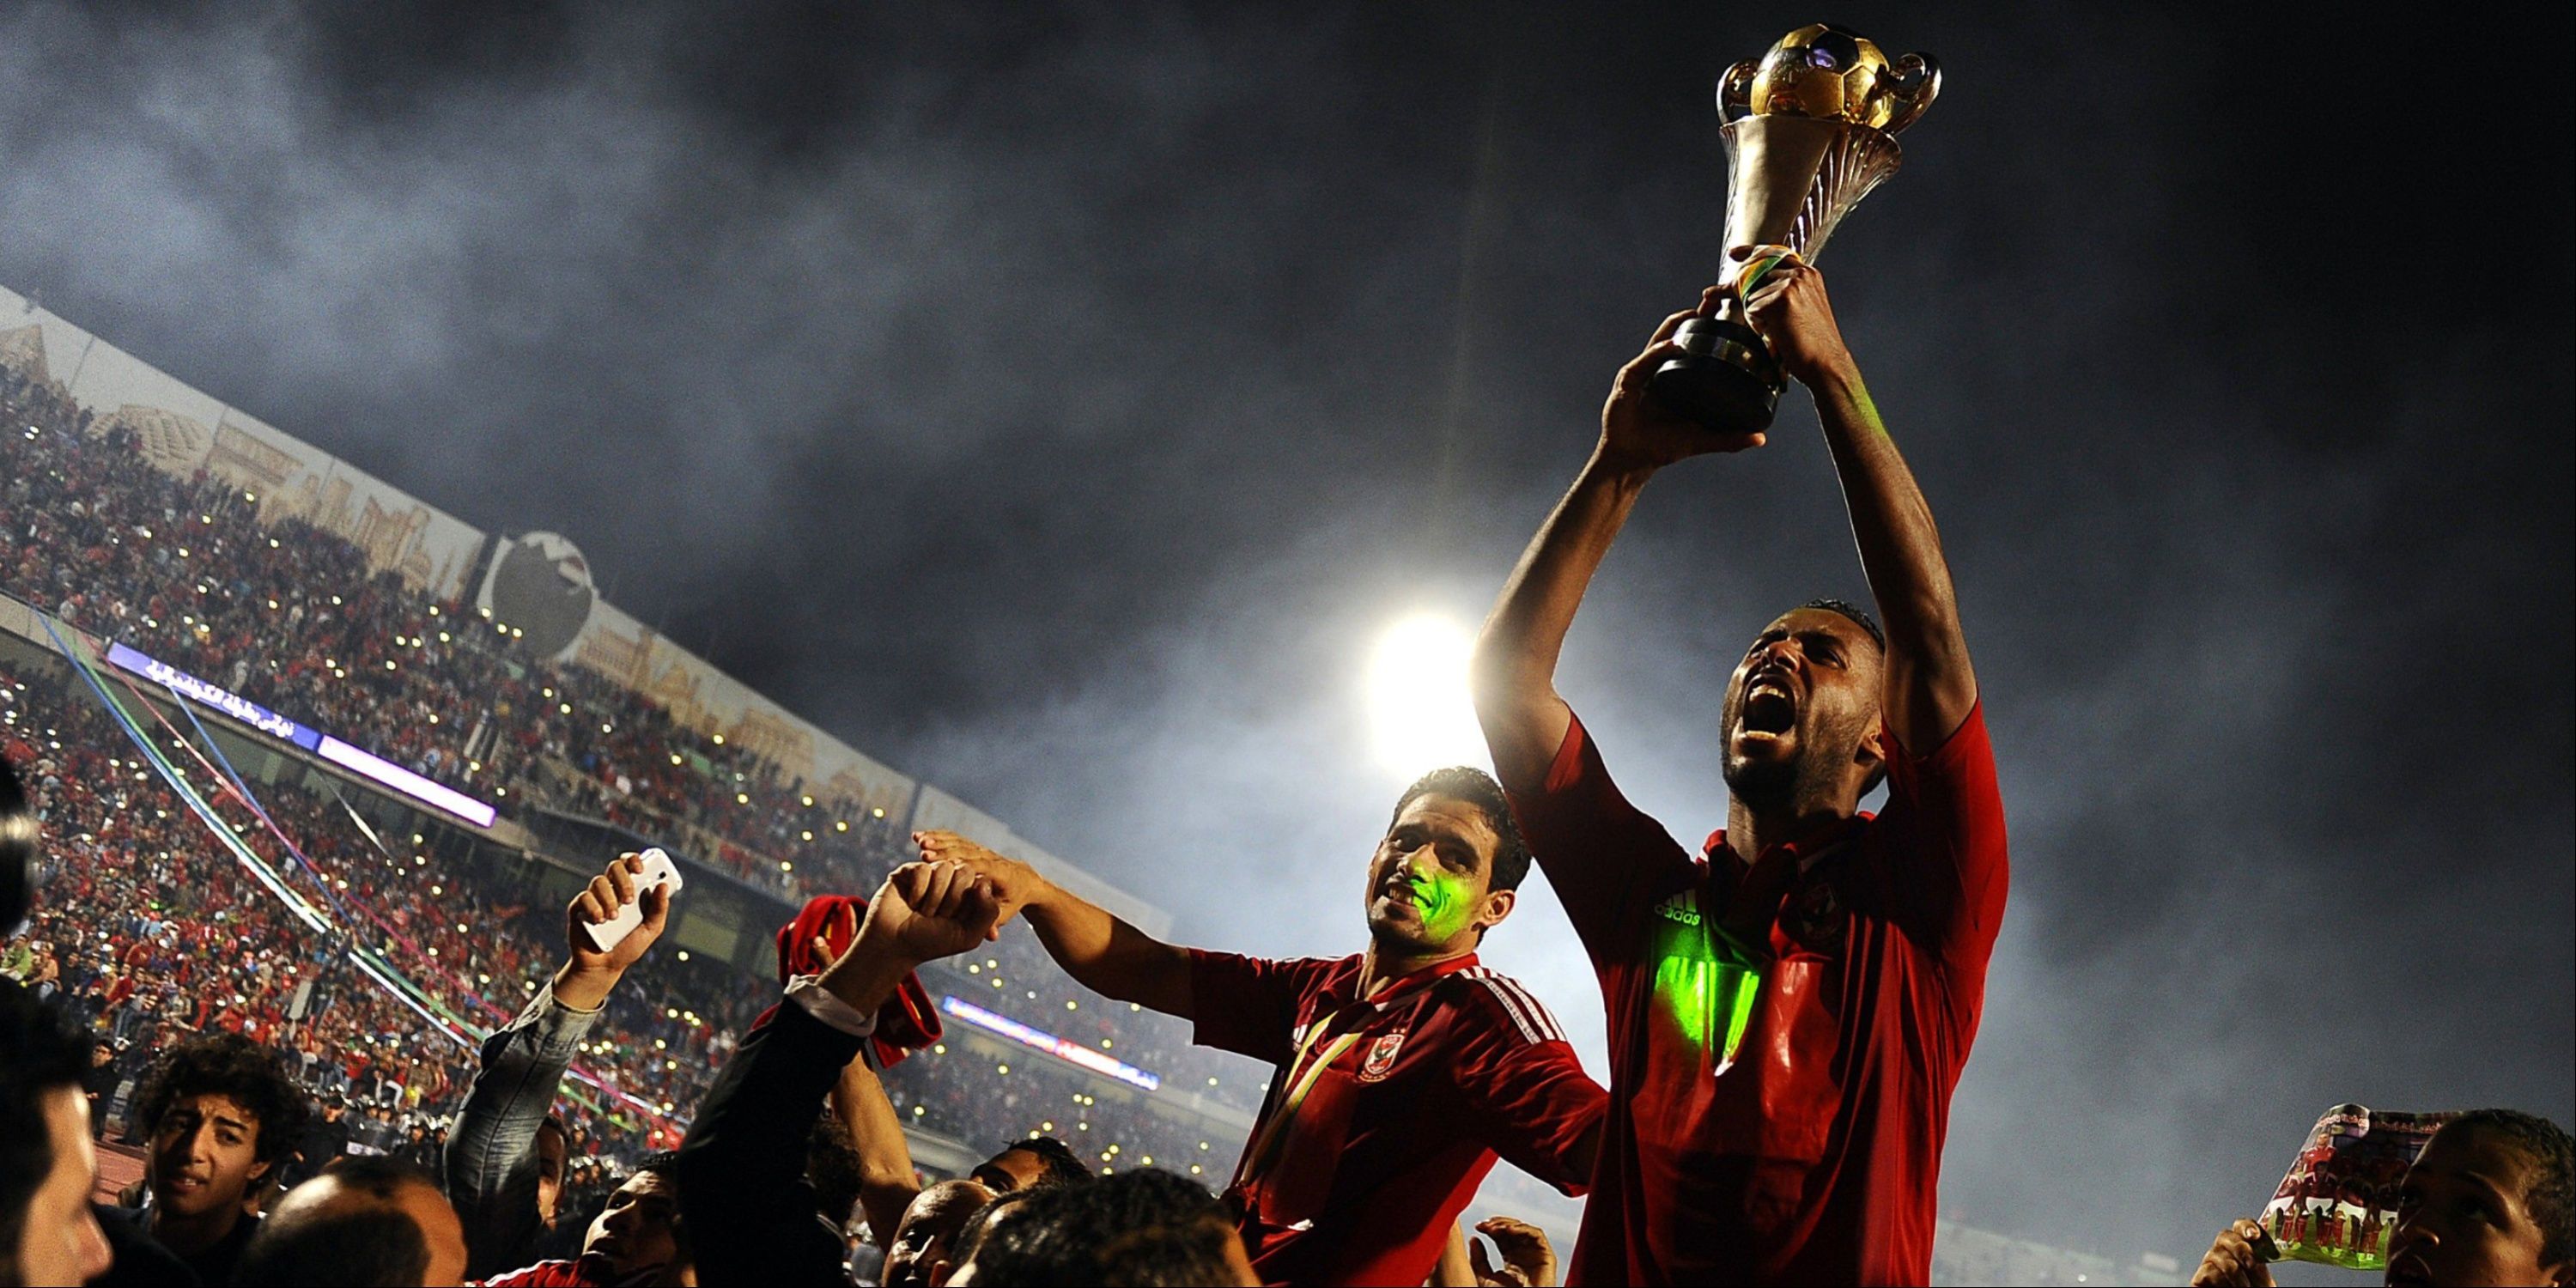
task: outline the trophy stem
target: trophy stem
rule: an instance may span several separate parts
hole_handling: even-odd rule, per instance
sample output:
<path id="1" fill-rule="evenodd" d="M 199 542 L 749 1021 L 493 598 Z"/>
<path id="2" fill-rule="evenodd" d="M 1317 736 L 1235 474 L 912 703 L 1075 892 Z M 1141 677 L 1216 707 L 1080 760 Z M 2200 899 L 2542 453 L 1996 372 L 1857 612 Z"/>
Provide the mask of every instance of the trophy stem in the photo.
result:
<path id="1" fill-rule="evenodd" d="M 1785 381 L 1765 342 L 1744 320 L 1741 301 L 1727 300 L 1713 317 L 1686 320 L 1672 338 L 1685 352 L 1667 361 L 1650 376 L 1649 391 L 1664 407 L 1720 434 L 1737 435 L 1761 432 L 1772 423 Z"/>

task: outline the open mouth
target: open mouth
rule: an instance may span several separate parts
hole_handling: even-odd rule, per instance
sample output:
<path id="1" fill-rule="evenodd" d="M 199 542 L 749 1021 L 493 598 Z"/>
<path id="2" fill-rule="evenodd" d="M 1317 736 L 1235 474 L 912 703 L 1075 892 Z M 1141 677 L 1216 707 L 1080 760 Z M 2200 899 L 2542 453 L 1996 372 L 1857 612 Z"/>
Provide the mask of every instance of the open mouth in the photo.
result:
<path id="1" fill-rule="evenodd" d="M 1775 673 L 1767 673 L 1754 679 L 1748 686 L 1739 711 L 1739 727 L 1746 733 L 1770 736 L 1785 734 L 1795 728 L 1798 712 L 1797 699 L 1784 680 Z"/>

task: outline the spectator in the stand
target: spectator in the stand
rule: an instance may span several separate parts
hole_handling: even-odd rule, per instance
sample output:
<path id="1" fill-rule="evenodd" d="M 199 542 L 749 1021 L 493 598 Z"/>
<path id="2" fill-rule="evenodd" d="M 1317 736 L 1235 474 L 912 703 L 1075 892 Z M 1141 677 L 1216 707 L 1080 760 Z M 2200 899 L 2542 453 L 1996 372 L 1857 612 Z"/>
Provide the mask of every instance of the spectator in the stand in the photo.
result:
<path id="1" fill-rule="evenodd" d="M 339 1097 L 333 1096 L 323 1101 L 320 1115 L 311 1121 L 297 1147 L 296 1181 L 312 1178 L 347 1153 L 350 1131 L 346 1118 L 346 1102 Z"/>
<path id="2" fill-rule="evenodd" d="M 77 1284 L 110 1268 L 110 1248 L 88 1201 L 97 1169 L 82 1087 L 82 1049 L 58 1011 L 13 984 L 0 981 L 0 1282 L 31 1285 Z"/>
<path id="3" fill-rule="evenodd" d="M 88 1106 L 91 1133 L 94 1139 L 103 1133 L 115 1089 L 121 1079 L 121 1072 L 116 1065 L 114 1044 L 110 1039 L 102 1037 L 92 1043 L 89 1066 L 84 1072 L 82 1083 Z"/>
<path id="4" fill-rule="evenodd" d="M 2486 1108 L 2461 1115 L 2440 1127 L 2425 1144 L 2400 1186 L 2396 1229 L 2389 1239 L 2385 1283 L 2415 1288 L 2576 1284 L 2576 1138 L 2548 1119 L 2512 1110 Z M 2258 1223 L 2241 1219 L 2220 1233 L 2190 1282 L 2209 1288 L 2267 1288 L 2275 1282 L 2258 1249 L 2269 1239 Z"/>
<path id="5" fill-rule="evenodd" d="M 257 1220 L 246 1213 L 250 1199 L 301 1137 L 308 1114 L 305 1094 L 287 1077 L 276 1052 L 246 1037 L 222 1034 L 187 1041 L 167 1054 L 154 1068 L 137 1099 L 134 1117 L 147 1128 L 147 1205 L 125 1216 L 184 1262 L 211 1288 L 231 1283 L 233 1268 L 256 1230 Z"/>
<path id="6" fill-rule="evenodd" d="M 280 1288 L 329 1288 L 336 1284 L 388 1288 L 431 1288 L 462 1283 L 466 1253 L 461 1225 L 430 1174 L 388 1158 L 347 1159 L 282 1196 L 236 1266 L 236 1282 Z"/>

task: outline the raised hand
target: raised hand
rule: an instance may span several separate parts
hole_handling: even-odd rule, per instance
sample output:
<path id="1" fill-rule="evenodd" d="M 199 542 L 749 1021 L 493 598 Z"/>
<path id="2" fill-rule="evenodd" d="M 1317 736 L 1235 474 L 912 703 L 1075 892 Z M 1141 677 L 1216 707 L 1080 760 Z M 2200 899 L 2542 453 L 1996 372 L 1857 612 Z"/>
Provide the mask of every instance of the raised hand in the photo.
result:
<path id="1" fill-rule="evenodd" d="M 595 1010 L 625 970 L 644 955 L 666 927 L 670 906 L 669 890 L 659 887 L 638 892 L 643 860 L 635 853 L 620 854 L 566 906 L 567 965 L 556 976 L 555 1000 L 576 1010 Z M 611 919 L 623 905 L 640 901 L 643 921 L 611 950 L 598 950 L 590 937 L 589 927 Z"/>
<path id="2" fill-rule="evenodd" d="M 1543 1230 L 1527 1222 L 1498 1215 L 1477 1223 L 1475 1229 L 1492 1241 L 1503 1262 L 1498 1268 L 1488 1258 L 1482 1243 L 1469 1240 L 1470 1257 L 1479 1285 L 1488 1288 L 1551 1288 L 1556 1283 L 1557 1257 Z"/>
<path id="3" fill-rule="evenodd" d="M 1823 377 L 1852 367 L 1852 359 L 1836 323 L 1821 273 L 1784 246 L 1738 247 L 1729 254 L 1742 265 L 1747 322 L 1766 340 L 1783 373 L 1813 388 Z"/>
<path id="4" fill-rule="evenodd" d="M 909 863 L 897 869 L 874 895 L 853 952 L 861 943 L 879 946 L 896 959 L 912 965 L 964 952 L 998 936 L 1003 914 L 989 880 L 968 864 L 952 861 Z"/>
<path id="5" fill-rule="evenodd" d="M 954 862 L 966 865 L 985 880 L 997 903 L 1003 923 L 1029 904 L 1040 901 L 1049 887 L 1043 876 L 1028 864 L 1002 855 L 951 831 L 930 830 L 911 834 L 924 863 Z"/>
<path id="6" fill-rule="evenodd" d="M 1622 468 L 1655 469 L 1695 455 L 1746 450 L 1764 444 L 1764 434 L 1718 434 L 1691 419 L 1673 413 L 1653 397 L 1648 386 L 1655 371 L 1667 361 L 1685 353 L 1671 338 L 1685 320 L 1711 314 L 1731 288 L 1715 285 L 1704 291 L 1698 307 L 1671 315 L 1661 323 L 1642 352 L 1619 370 L 1603 410 L 1599 453 L 1605 462 Z"/>
<path id="7" fill-rule="evenodd" d="M 2272 1288 L 2275 1282 L 2267 1265 L 2255 1251 L 2254 1243 L 2264 1232 L 2252 1220 L 2238 1220 L 2220 1232 L 2189 1282 L 2197 1288 Z"/>

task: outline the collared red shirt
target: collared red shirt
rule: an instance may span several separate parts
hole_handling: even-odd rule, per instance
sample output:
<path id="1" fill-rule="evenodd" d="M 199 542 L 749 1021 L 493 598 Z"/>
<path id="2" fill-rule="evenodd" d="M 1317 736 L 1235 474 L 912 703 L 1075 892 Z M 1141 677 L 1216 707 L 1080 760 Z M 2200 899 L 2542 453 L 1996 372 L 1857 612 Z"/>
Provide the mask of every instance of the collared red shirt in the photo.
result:
<path id="1" fill-rule="evenodd" d="M 1603 1091 L 1587 1076 L 1547 1010 L 1515 981 L 1478 965 L 1473 953 L 1385 983 L 1368 999 L 1355 996 L 1364 958 L 1272 960 L 1193 950 L 1192 981 L 1197 1041 L 1273 1064 L 1271 1088 L 1227 1195 L 1244 1213 L 1239 1227 L 1256 1272 L 1269 1284 L 1419 1284 L 1429 1277 L 1453 1224 L 1499 1156 L 1568 1193 L 1579 1193 L 1585 1180 L 1580 1161 L 1603 1114 Z"/>
<path id="2" fill-rule="evenodd" d="M 1928 1283 L 1947 1109 L 1979 1023 L 1986 970 L 2005 905 L 2008 869 L 2004 818 L 1981 704 L 1939 748 L 1919 757 L 1890 742 L 1887 808 L 1742 863 L 1716 834 L 1696 855 L 1621 796 L 1579 719 L 1570 728 L 1540 792 L 1511 794 L 1516 816 L 1593 961 L 1607 1003 L 1612 1090 L 1593 1184 L 1566 1283 Z M 1738 884 L 1778 889 L 1778 911 L 1727 912 Z"/>

